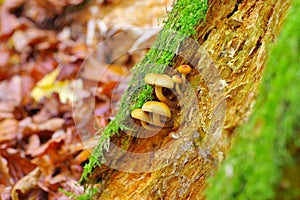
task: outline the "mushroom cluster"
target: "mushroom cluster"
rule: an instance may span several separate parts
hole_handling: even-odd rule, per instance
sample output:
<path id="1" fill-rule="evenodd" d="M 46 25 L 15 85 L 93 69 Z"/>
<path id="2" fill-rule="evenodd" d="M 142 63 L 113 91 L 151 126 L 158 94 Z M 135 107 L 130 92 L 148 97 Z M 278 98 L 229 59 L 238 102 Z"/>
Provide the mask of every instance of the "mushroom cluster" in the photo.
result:
<path id="1" fill-rule="evenodd" d="M 181 78 L 179 75 L 174 75 L 171 77 L 165 74 L 157 74 L 151 73 L 146 75 L 144 80 L 147 84 L 155 86 L 155 93 L 159 101 L 151 101 L 147 102 L 140 108 L 136 109 L 131 112 L 131 116 L 136 119 L 140 120 L 143 127 L 148 130 L 156 130 L 160 127 L 165 127 L 166 118 L 167 119 L 171 117 L 171 112 L 168 105 L 171 105 L 171 101 L 163 94 L 163 88 L 173 89 L 175 84 L 175 89 L 178 94 L 182 97 L 182 93 L 180 89 L 180 84 L 184 84 L 186 79 L 186 75 L 191 72 L 191 67 L 188 65 L 182 65 L 177 68 L 177 71 L 181 74 Z"/>
<path id="2" fill-rule="evenodd" d="M 141 109 L 136 109 L 131 112 L 131 116 L 136 119 L 140 120 L 143 127 L 148 130 L 157 130 L 159 126 L 160 127 L 164 127 L 165 119 L 171 117 L 171 112 L 169 108 L 165 103 L 156 101 L 149 101 L 144 104 Z"/>

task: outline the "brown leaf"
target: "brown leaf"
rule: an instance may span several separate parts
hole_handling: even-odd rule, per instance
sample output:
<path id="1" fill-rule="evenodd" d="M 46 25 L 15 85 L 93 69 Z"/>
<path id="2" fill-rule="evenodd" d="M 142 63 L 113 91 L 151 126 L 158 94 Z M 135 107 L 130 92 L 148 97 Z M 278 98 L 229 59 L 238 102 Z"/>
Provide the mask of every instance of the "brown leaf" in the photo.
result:
<path id="1" fill-rule="evenodd" d="M 31 172 L 27 175 L 18 181 L 13 188 L 11 195 L 12 199 L 13 200 L 17 200 L 21 199 L 18 197 L 27 193 L 37 187 L 37 182 L 39 181 L 41 174 L 41 172 L 39 168 L 37 167 Z"/>
<path id="2" fill-rule="evenodd" d="M 0 102 L 0 120 L 9 118 L 13 118 L 14 116 L 13 111 L 14 113 L 14 106 L 12 105 L 8 102 Z"/>
<path id="3" fill-rule="evenodd" d="M 10 54 L 8 51 L 0 50 L 0 67 L 4 67 L 8 64 L 9 60 Z"/>
<path id="4" fill-rule="evenodd" d="M 36 134 L 32 135 L 28 138 L 29 143 L 28 141 L 28 144 L 26 146 L 26 152 L 24 152 L 28 155 L 30 155 L 34 157 L 36 154 L 37 149 L 40 147 L 41 143 L 41 142 L 38 135 Z"/>
<path id="5" fill-rule="evenodd" d="M 12 34 L 15 29 L 19 26 L 19 22 L 15 16 L 10 13 L 6 11 L 4 7 L 2 7 L 0 13 L 0 39 L 2 38 L 6 38 L 11 34 Z"/>
<path id="6" fill-rule="evenodd" d="M 53 118 L 41 123 L 34 123 L 31 118 L 26 118 L 20 122 L 20 129 L 22 133 L 26 136 L 27 135 L 41 132 L 45 131 L 49 131 L 53 132 L 58 130 L 61 129 L 64 123 L 64 119 L 60 118 Z"/>
<path id="7" fill-rule="evenodd" d="M 38 57 L 35 62 L 31 65 L 29 70 L 28 70 L 31 76 L 37 81 L 41 79 L 48 73 L 52 71 L 58 66 L 58 62 L 54 59 L 52 55 L 47 55 L 49 56 L 45 56 L 45 58 L 42 58 Z"/>
<path id="8" fill-rule="evenodd" d="M 17 181 L 34 169 L 36 166 L 33 164 L 32 164 L 30 160 L 24 157 L 23 152 L 21 152 L 18 150 L 11 148 L 6 148 L 5 150 L 1 150 L 0 148 L 0 155 L 7 160 L 8 164 L 8 167 L 10 176 L 14 182 Z"/>
<path id="9" fill-rule="evenodd" d="M 1 82 L 0 85 L 0 101 L 4 101 L 9 102 L 17 106 L 21 105 L 22 99 L 22 88 L 21 83 L 22 85 L 21 77 L 17 75 L 13 77 L 12 78 L 12 79 L 5 81 Z"/>
<path id="10" fill-rule="evenodd" d="M 53 135 L 51 139 L 46 142 L 46 143 L 42 145 L 37 148 L 30 150 L 29 148 L 28 151 L 29 152 L 31 156 L 36 157 L 40 155 L 44 155 L 48 148 L 49 149 L 54 148 L 54 150 L 58 153 L 56 150 L 58 149 L 56 148 L 60 148 L 61 144 L 65 138 L 66 137 L 64 133 L 64 132 L 61 131 L 56 133 L 62 133 L 59 136 L 55 137 L 55 134 Z M 39 163 L 34 161 L 33 163 L 37 164 Z M 35 141 L 36 144 L 34 145 L 37 145 L 37 141 Z"/>
<path id="11" fill-rule="evenodd" d="M 25 76 L 20 77 L 22 78 L 22 94 L 30 94 L 30 92 L 34 86 L 34 79 L 31 77 L 27 75 Z M 31 96 L 29 95 L 23 95 L 22 105 L 28 105 L 32 100 Z"/>
<path id="12" fill-rule="evenodd" d="M 3 7 L 6 11 L 11 12 L 15 10 L 20 7 L 21 7 L 25 0 L 7 0 L 3 3 Z"/>
<path id="13" fill-rule="evenodd" d="M 10 199 L 11 189 L 12 189 L 11 186 L 6 186 L 6 185 L 4 186 L 0 185 L 0 199 L 3 200 L 10 200 L 11 198 Z"/>
<path id="14" fill-rule="evenodd" d="M 11 178 L 10 173 L 9 175 L 8 161 L 0 155 L 0 175 L 1 173 L 0 180 L 0 184 L 6 185 L 10 185 L 13 184 L 13 180 Z"/>
<path id="15" fill-rule="evenodd" d="M 20 69 L 20 66 L 16 65 L 12 65 L 8 64 L 9 65 L 1 66 L 0 64 L 0 81 L 2 81 L 9 78 L 18 73 L 19 73 Z"/>
<path id="16" fill-rule="evenodd" d="M 91 153 L 91 150 L 87 150 L 89 149 L 85 150 L 84 150 L 77 155 L 72 162 L 75 164 L 80 164 L 88 159 Z"/>
<path id="17" fill-rule="evenodd" d="M 43 130 L 52 131 L 56 131 L 62 128 L 62 127 L 64 123 L 64 119 L 60 118 L 53 118 L 45 122 L 38 125 L 37 128 L 40 131 L 45 131 Z"/>
<path id="18" fill-rule="evenodd" d="M 1 122 L 0 123 L 0 144 L 4 142 L 11 141 L 17 138 L 18 125 L 18 121 L 14 119 L 6 119 Z"/>
<path id="19" fill-rule="evenodd" d="M 69 191 L 76 195 L 80 195 L 84 193 L 84 189 L 83 186 L 78 185 L 76 181 L 74 180 L 69 180 L 65 182 L 62 185 L 63 189 L 66 189 L 64 190 Z"/>

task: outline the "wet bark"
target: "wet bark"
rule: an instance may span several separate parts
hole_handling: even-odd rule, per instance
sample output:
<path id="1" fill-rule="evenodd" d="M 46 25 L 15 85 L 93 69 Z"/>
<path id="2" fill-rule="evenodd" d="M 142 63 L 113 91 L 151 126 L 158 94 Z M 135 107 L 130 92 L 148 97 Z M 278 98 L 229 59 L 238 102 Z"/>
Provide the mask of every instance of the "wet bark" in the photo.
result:
<path id="1" fill-rule="evenodd" d="M 115 142 L 120 144 L 125 140 L 128 151 L 139 153 L 154 152 L 135 162 L 131 162 L 130 156 L 126 156 L 122 153 L 116 153 L 113 148 L 107 156 L 113 158 L 110 164 L 129 171 L 140 172 L 136 173 L 125 172 L 121 170 L 114 170 L 104 166 L 95 170 L 92 178 L 101 182 L 95 199 L 204 199 L 204 191 L 207 179 L 215 170 L 229 152 L 235 128 L 246 122 L 251 112 L 251 108 L 255 101 L 256 92 L 267 58 L 268 43 L 275 41 L 285 17 L 290 2 L 286 0 L 258 0 L 254 1 L 246 0 L 228 1 L 210 0 L 207 18 L 207 23 L 197 26 L 197 37 L 200 45 L 208 54 L 214 63 L 209 63 L 206 70 L 198 72 L 194 70 L 188 79 L 191 84 L 198 83 L 193 91 L 186 89 L 185 96 L 194 95 L 189 93 L 196 93 L 197 110 L 188 110 L 184 113 L 177 109 L 185 109 L 184 105 L 178 107 L 173 113 L 177 119 L 181 119 L 181 129 L 176 128 L 164 129 L 149 138 L 136 138 L 128 136 L 124 133 L 120 133 L 120 138 L 114 138 Z M 213 146 L 203 151 L 203 138 L 209 133 L 211 122 L 221 102 L 224 103 L 224 122 L 222 128 L 221 135 Z M 224 87 L 224 94 L 221 95 L 224 101 L 213 101 L 211 90 L 218 86 L 208 87 L 209 82 L 219 81 Z M 197 53 L 197 45 L 184 52 L 190 57 L 203 61 L 202 53 Z M 164 166 L 151 172 L 141 172 L 139 163 L 144 163 L 149 171 L 155 166 Z M 212 76 L 211 65 L 216 68 L 221 79 Z M 182 100 L 183 105 L 195 104 L 192 98 Z M 136 131 L 131 131 L 132 134 L 142 134 L 146 132 L 141 128 L 136 127 Z M 178 56 L 175 61 L 177 65 L 185 61 L 184 56 Z M 187 140 L 178 140 L 171 136 L 174 132 L 180 137 Z M 168 151 L 160 152 L 159 149 L 171 147 Z M 161 157 L 160 161 L 156 162 L 155 157 Z M 180 134 L 175 132 L 181 130 Z"/>

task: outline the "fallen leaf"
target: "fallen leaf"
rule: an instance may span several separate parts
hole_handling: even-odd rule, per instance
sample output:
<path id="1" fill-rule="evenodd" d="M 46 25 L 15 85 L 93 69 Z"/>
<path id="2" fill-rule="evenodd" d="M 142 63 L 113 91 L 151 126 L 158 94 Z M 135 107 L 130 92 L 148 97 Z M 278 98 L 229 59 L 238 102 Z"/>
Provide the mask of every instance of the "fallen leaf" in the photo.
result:
<path id="1" fill-rule="evenodd" d="M 46 131 L 53 131 L 53 132 L 58 130 L 61 129 L 64 123 L 64 119 L 60 118 L 54 118 L 50 119 L 40 124 L 31 124 L 30 129 L 31 127 L 31 130 L 35 132 Z"/>
<path id="2" fill-rule="evenodd" d="M 37 81 L 41 80 L 44 76 L 54 70 L 58 66 L 58 62 L 53 58 L 53 55 L 49 55 L 41 57 L 37 57 L 35 61 L 32 63 L 28 63 L 27 66 L 29 70 L 31 76 Z"/>
<path id="3" fill-rule="evenodd" d="M 77 181 L 73 180 L 69 180 L 63 183 L 62 184 L 63 188 L 67 191 L 71 192 L 75 195 L 80 195 L 84 193 L 84 187 L 79 185 L 78 185 Z"/>
<path id="4" fill-rule="evenodd" d="M 18 75 L 16 75 L 9 80 L 1 82 L 0 85 L 0 101 L 4 101 L 12 103 L 12 104 L 17 106 L 21 105 L 22 101 L 23 94 L 22 93 L 22 81 L 20 76 Z"/>
<path id="5" fill-rule="evenodd" d="M 53 137 L 45 143 L 36 148 L 31 150 L 29 148 L 28 151 L 32 157 L 37 157 L 37 156 L 45 154 L 45 151 L 50 148 L 56 146 L 60 146 L 60 143 L 62 143 L 66 136 L 61 134 L 59 137 L 55 137 L 55 135 L 51 136 Z M 33 163 L 37 164 L 39 163 L 35 162 Z M 54 149 L 56 149 L 55 147 Z"/>
<path id="6" fill-rule="evenodd" d="M 13 181 L 9 173 L 8 162 L 5 158 L 0 155 L 0 170 L 1 174 L 0 179 L 0 183 L 3 185 L 12 185 L 13 183 Z"/>
<path id="7" fill-rule="evenodd" d="M 14 106 L 12 105 L 8 102 L 0 102 L 0 120 L 4 119 L 13 118 L 14 116 L 13 111 L 14 113 Z"/>
<path id="8" fill-rule="evenodd" d="M 10 36 L 13 32 L 20 24 L 16 17 L 12 14 L 5 10 L 5 7 L 1 7 L 0 16 L 0 39 L 6 38 Z"/>
<path id="9" fill-rule="evenodd" d="M 0 122 L 0 144 L 4 142 L 6 142 L 14 140 L 17 138 L 18 128 L 18 121 L 14 119 L 6 119 Z"/>
<path id="10" fill-rule="evenodd" d="M 8 160 L 9 172 L 14 181 L 16 181 L 23 177 L 23 176 L 27 174 L 31 171 L 36 167 L 33 163 L 31 163 L 30 159 L 25 157 L 24 152 L 14 148 L 6 148 L 4 152 L 2 152 L 2 156 Z"/>
<path id="11" fill-rule="evenodd" d="M 0 50 L 0 67 L 4 67 L 8 64 L 10 56 L 10 53 L 8 51 Z"/>
<path id="12" fill-rule="evenodd" d="M 57 93 L 59 96 L 60 102 L 64 104 L 68 102 L 78 101 L 78 96 L 73 91 L 74 88 L 76 88 L 76 91 L 81 90 L 83 87 L 82 82 L 80 79 L 71 81 L 67 80 L 60 81 L 56 81 L 57 78 L 60 72 L 60 68 L 57 68 L 48 74 L 42 79 L 37 83 L 36 87 L 34 87 L 31 93 L 31 95 L 36 102 L 38 102 L 44 97 L 50 97 L 53 93 Z"/>
<path id="13" fill-rule="evenodd" d="M 10 200 L 11 198 L 11 191 L 12 187 L 10 186 L 4 186 L 0 185 L 0 199 L 3 200 Z"/>
<path id="14" fill-rule="evenodd" d="M 13 200 L 17 200 L 21 199 L 18 197 L 22 194 L 23 195 L 27 193 L 37 187 L 37 182 L 39 181 L 41 174 L 39 167 L 38 167 L 18 181 L 13 188 L 11 195 L 12 199 Z"/>
<path id="15" fill-rule="evenodd" d="M 6 0 L 2 6 L 6 9 L 4 10 L 11 12 L 15 10 L 20 7 L 21 7 L 25 0 Z"/>
<path id="16" fill-rule="evenodd" d="M 90 155 L 92 150 L 91 149 L 88 149 L 84 150 L 77 155 L 72 162 L 75 164 L 80 164 L 88 159 Z"/>
<path id="17" fill-rule="evenodd" d="M 33 157 L 36 155 L 37 148 L 38 150 L 41 145 L 41 142 L 39 136 L 36 134 L 32 135 L 28 138 L 28 144 L 26 146 L 26 152 L 25 150 L 26 155 L 29 155 Z"/>

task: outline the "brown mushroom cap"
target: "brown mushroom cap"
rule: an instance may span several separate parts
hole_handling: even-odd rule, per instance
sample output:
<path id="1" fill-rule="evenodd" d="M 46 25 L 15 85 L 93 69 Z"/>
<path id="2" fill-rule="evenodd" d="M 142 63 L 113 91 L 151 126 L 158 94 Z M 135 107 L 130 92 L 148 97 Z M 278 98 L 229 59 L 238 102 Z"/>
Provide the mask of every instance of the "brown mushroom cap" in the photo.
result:
<path id="1" fill-rule="evenodd" d="M 175 84 L 181 84 L 183 82 L 180 76 L 178 75 L 174 75 L 173 74 L 172 79 Z"/>
<path id="2" fill-rule="evenodd" d="M 151 85 L 154 85 L 171 89 L 172 88 L 174 87 L 174 82 L 173 82 L 171 77 L 165 74 L 157 74 L 151 73 L 146 75 L 144 81 L 145 79 L 145 82 Z"/>
<path id="3" fill-rule="evenodd" d="M 131 116 L 136 119 L 138 119 L 145 122 L 150 123 L 151 123 L 151 120 L 148 114 L 141 109 L 136 109 L 131 112 Z"/>
<path id="4" fill-rule="evenodd" d="M 191 67 L 188 65 L 180 65 L 177 69 L 179 73 L 180 73 L 185 75 L 190 73 L 191 71 Z"/>
<path id="5" fill-rule="evenodd" d="M 142 106 L 142 110 L 145 111 L 160 115 L 160 116 L 164 116 L 169 118 L 171 117 L 171 113 L 169 108 L 166 104 L 162 102 L 153 101 L 149 101 L 147 102 Z"/>

